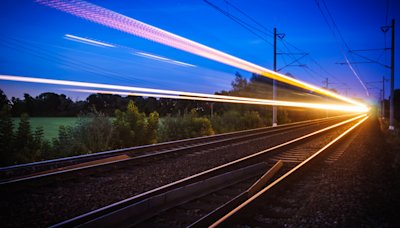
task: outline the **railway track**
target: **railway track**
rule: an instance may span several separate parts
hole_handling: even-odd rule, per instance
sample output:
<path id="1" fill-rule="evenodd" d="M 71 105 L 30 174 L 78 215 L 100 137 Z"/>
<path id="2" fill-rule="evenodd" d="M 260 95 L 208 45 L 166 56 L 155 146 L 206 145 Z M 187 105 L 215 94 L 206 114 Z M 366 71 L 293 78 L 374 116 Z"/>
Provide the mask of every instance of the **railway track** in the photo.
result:
<path id="1" fill-rule="evenodd" d="M 369 117 L 362 115 L 341 122 L 278 145 L 265 150 L 205 171 L 124 200 L 63 222 L 52 227 L 109 227 L 113 226 L 124 227 L 197 227 L 213 226 L 224 227 L 235 224 L 256 209 L 258 205 L 263 204 L 278 194 L 284 187 L 289 185 L 303 174 L 322 160 L 329 163 L 334 161 L 351 141 L 351 137 L 355 135 L 354 130 Z M 243 222 L 246 225 L 253 225 L 261 219 L 251 218 Z M 299 205 L 282 201 L 276 204 L 283 204 L 289 207 L 295 207 Z M 274 214 L 270 212 L 273 216 L 290 216 L 278 212 Z M 283 161 L 284 166 L 278 172 L 277 169 Z"/>
<path id="2" fill-rule="evenodd" d="M 65 181 L 95 174 L 98 175 L 101 173 L 133 166 L 145 163 L 192 153 L 199 151 L 222 146 L 228 144 L 236 143 L 257 138 L 285 133 L 291 131 L 295 131 L 302 128 L 324 124 L 328 124 L 339 121 L 354 115 L 342 116 L 284 125 L 276 127 L 269 127 L 230 133 L 176 141 L 144 146 L 130 148 L 104 152 L 86 155 L 40 162 L 9 167 L 0 168 L 0 191 L 10 192 Z"/>

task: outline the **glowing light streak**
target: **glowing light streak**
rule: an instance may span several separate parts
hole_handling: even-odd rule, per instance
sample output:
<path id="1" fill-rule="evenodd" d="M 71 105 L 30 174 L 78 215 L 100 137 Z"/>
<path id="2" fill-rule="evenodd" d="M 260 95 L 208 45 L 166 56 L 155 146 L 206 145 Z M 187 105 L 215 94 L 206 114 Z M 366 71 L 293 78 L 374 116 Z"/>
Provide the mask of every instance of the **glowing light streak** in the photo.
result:
<path id="1" fill-rule="evenodd" d="M 254 101 L 238 100 L 234 100 L 219 98 L 218 99 L 214 98 L 195 97 L 185 96 L 180 96 L 164 94 L 155 94 L 145 93 L 127 92 L 115 91 L 93 90 L 71 89 L 65 89 L 69 91 L 92 93 L 115 94 L 123 95 L 134 96 L 154 97 L 165 98 L 177 99 L 190 100 L 195 100 L 215 102 L 234 103 L 246 104 L 263 105 L 273 105 L 293 107 L 313 108 L 318 109 L 338 110 L 342 111 L 355 112 L 364 112 L 369 110 L 356 106 L 327 105 L 325 104 L 300 103 L 298 102 L 290 102 L 271 100 Z"/>
<path id="2" fill-rule="evenodd" d="M 264 105 L 273 105 L 297 107 L 303 107 L 325 109 L 359 112 L 365 112 L 369 110 L 365 107 L 351 106 L 329 105 L 324 104 L 306 103 L 260 99 L 241 97 L 218 95 L 200 93 L 196 93 L 177 91 L 155 89 L 135 87 L 103 84 L 82 82 L 49 79 L 24 77 L 4 75 L 0 75 L 0 80 L 5 80 L 27 82 L 50 84 L 84 87 L 107 89 L 111 89 L 129 91 L 127 95 L 135 91 L 151 93 L 159 93 L 157 94 L 140 95 L 143 96 L 166 97 L 177 99 L 181 99 L 181 97 L 186 96 L 182 99 L 210 101 L 237 103 L 257 104 Z M 123 92 L 117 92 L 113 91 L 109 93 L 125 93 Z M 172 96 L 177 95 L 179 96 Z"/>
<path id="3" fill-rule="evenodd" d="M 74 39 L 82 41 L 91 43 L 104 46 L 111 47 L 116 47 L 113 45 L 107 44 L 105 43 L 92 40 L 84 38 L 79 37 L 72 35 L 66 34 L 65 36 L 69 38 L 73 38 L 72 40 Z"/>
<path id="4" fill-rule="evenodd" d="M 154 55 L 150 55 L 152 54 L 137 52 L 139 53 L 131 53 L 138 56 L 149 58 L 152 59 L 169 63 L 177 65 L 184 66 L 197 67 L 194 65 L 185 63 L 169 59 Z"/>
<path id="5" fill-rule="evenodd" d="M 91 21 L 131 34 L 166 45 L 194 54 L 207 58 L 248 71 L 268 77 L 293 85 L 309 90 L 311 90 L 354 104 L 361 107 L 366 107 L 366 106 L 353 100 L 352 100 L 329 91 L 273 71 L 214 49 L 193 41 L 166 31 L 144 23 L 128 17 L 112 11 L 84 1 L 78 0 L 71 1 L 65 0 L 35 0 L 37 2 Z"/>

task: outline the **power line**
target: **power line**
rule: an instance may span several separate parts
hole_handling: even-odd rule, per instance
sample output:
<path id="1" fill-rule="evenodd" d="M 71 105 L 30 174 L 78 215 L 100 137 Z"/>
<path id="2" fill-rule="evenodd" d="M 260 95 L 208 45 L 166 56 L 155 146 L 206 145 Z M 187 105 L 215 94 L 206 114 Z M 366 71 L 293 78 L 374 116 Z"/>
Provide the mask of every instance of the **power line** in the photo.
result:
<path id="1" fill-rule="evenodd" d="M 53 54 L 82 64 L 78 64 L 64 59 L 62 59 L 25 47 L 0 39 L 2 41 L 10 44 L 30 51 L 47 57 L 61 61 L 61 62 L 56 61 L 43 57 L 24 51 L 4 45 L 3 46 L 17 51 L 37 57 L 53 62 L 60 64 L 80 70 L 99 75 L 105 77 L 118 80 L 123 81 L 130 83 L 138 83 L 150 85 L 155 85 L 162 88 L 166 88 L 165 86 L 157 85 L 159 84 L 144 81 L 144 80 L 129 78 L 131 76 L 121 74 L 116 72 L 81 61 L 61 54 L 56 53 L 40 47 L 24 42 L 18 39 L 7 36 L 3 34 L 0 34 L 2 36 L 24 44 Z M 119 77 L 111 76 L 113 75 L 119 75 Z M 94 70 L 93 68 L 101 69 L 99 70 Z M 66 62 L 70 64 L 62 63 Z"/>
<path id="2" fill-rule="evenodd" d="M 387 65 L 387 59 L 386 44 L 386 32 L 384 32 L 384 38 L 385 54 L 385 65 Z M 386 17 L 385 26 L 387 26 L 388 11 L 389 9 L 389 0 L 387 2 L 387 6 Z M 385 69 L 386 77 L 388 76 L 387 69 Z"/>
<path id="3" fill-rule="evenodd" d="M 331 14 L 330 13 L 330 12 L 325 3 L 324 0 L 322 0 L 323 3 L 331 19 L 339 34 L 343 42 L 349 51 L 350 49 L 344 39 L 333 18 Z M 363 78 L 364 82 L 365 80 L 362 76 L 360 70 L 359 71 L 358 66 L 356 63 L 354 64 L 356 68 L 356 69 L 358 72 L 362 80 Z M 356 62 L 354 59 L 352 54 L 350 54 L 351 58 L 352 58 L 353 62 Z M 358 77 L 357 74 L 356 76 Z M 368 95 L 368 90 L 367 93 Z"/>
<path id="4" fill-rule="evenodd" d="M 261 33 L 267 36 L 272 37 L 272 36 L 263 31 L 262 31 L 247 23 L 234 16 L 228 12 L 223 10 L 217 6 L 206 0 L 203 0 L 208 4 L 234 21 L 252 33 L 272 46 L 274 45 L 272 44 L 262 37 L 250 29 L 251 28 L 252 28 Z M 289 52 L 292 55 L 287 55 L 291 58 L 297 62 L 301 65 L 305 65 L 299 62 L 290 50 L 285 44 L 285 43 L 291 46 L 297 50 L 303 53 L 305 53 L 306 52 L 284 40 L 281 40 L 282 43 Z M 261 27 L 267 31 L 271 33 L 273 33 L 273 32 L 269 30 L 258 22 L 236 7 L 230 3 L 228 1 L 224 0 L 226 2 L 227 6 L 229 5 L 241 13 Z M 334 79 L 342 83 L 344 83 L 343 82 L 327 72 L 324 68 L 308 55 L 307 56 L 314 62 L 325 72 Z M 283 55 L 282 54 L 282 58 L 285 63 L 285 65 L 287 65 L 286 61 Z M 278 48 L 277 48 L 279 51 L 284 52 L 284 51 Z M 250 28 L 246 27 L 246 25 L 250 27 Z M 325 78 L 324 76 L 321 77 Z"/>
<path id="5" fill-rule="evenodd" d="M 226 3 L 230 5 L 238 11 L 244 15 L 248 18 L 252 20 L 252 21 L 256 23 L 263 28 L 268 31 L 272 34 L 274 34 L 273 32 L 269 30 L 265 27 L 259 23 L 243 12 L 234 6 L 230 3 L 228 1 L 224 0 Z"/>
<path id="6" fill-rule="evenodd" d="M 353 68 L 347 58 L 347 57 L 344 52 L 333 30 L 330 25 L 321 8 L 317 0 L 315 0 L 315 1 L 321 12 L 325 20 L 333 35 L 337 43 L 338 44 L 340 49 L 344 56 L 350 68 L 356 76 L 365 89 L 367 93 L 367 95 L 369 94 L 368 90 Z M 323 0 L 322 1 L 324 4 L 337 30 L 339 31 L 337 27 L 333 20 L 332 16 L 330 14 L 328 9 L 325 4 Z M 347 48 L 349 48 L 348 47 L 340 33 L 340 31 L 339 33 L 342 38 L 342 40 L 345 44 Z M 353 58 L 353 62 L 355 62 L 354 60 Z"/>

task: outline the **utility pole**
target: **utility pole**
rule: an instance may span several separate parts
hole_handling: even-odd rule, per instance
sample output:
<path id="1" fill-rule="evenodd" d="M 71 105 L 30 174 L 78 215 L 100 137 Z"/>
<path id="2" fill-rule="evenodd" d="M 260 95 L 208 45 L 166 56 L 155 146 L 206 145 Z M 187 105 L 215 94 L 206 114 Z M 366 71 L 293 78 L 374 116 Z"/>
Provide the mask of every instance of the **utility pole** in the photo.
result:
<path id="1" fill-rule="evenodd" d="M 326 81 L 326 90 L 328 90 L 328 86 L 329 84 L 328 79 L 327 77 L 325 83 Z M 328 104 L 328 97 L 326 94 L 326 104 Z M 326 111 L 326 117 L 328 117 L 328 108 Z M 347 95 L 347 89 L 346 91 L 346 97 Z"/>
<path id="2" fill-rule="evenodd" d="M 382 101 L 381 108 L 382 109 L 381 112 L 382 114 L 381 115 L 382 119 L 385 119 L 385 76 L 383 76 L 383 80 L 382 83 L 383 81 L 382 95 L 382 99 L 381 103 Z"/>
<path id="3" fill-rule="evenodd" d="M 394 31 L 395 25 L 395 21 L 393 18 L 392 23 L 392 39 L 391 58 L 391 86 L 390 105 L 390 117 L 389 126 L 389 130 L 394 130 L 394 36 L 395 32 Z"/>
<path id="4" fill-rule="evenodd" d="M 276 28 L 274 28 L 274 70 L 276 73 L 276 38 L 277 34 L 276 32 Z M 271 126 L 277 126 L 277 106 L 274 105 L 273 108 L 273 125 Z M 273 79 L 273 99 L 275 102 L 276 98 L 276 81 L 277 80 Z"/>
<path id="5" fill-rule="evenodd" d="M 211 119 L 213 119 L 213 104 L 215 103 L 211 102 Z"/>

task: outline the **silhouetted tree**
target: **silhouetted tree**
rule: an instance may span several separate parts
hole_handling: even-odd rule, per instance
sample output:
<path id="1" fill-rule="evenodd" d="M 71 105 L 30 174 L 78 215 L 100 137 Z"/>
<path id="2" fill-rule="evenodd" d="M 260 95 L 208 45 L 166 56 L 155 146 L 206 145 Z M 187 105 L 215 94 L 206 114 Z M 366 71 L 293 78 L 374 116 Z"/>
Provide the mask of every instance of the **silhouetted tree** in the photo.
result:
<path id="1" fill-rule="evenodd" d="M 7 97 L 4 92 L 0 89 L 0 105 L 1 109 L 4 105 L 9 105 L 10 102 L 7 98 Z"/>
<path id="2" fill-rule="evenodd" d="M 4 104 L 1 111 L 0 112 L 0 166 L 5 166 L 11 163 L 11 157 L 14 153 L 15 149 L 13 144 L 14 142 L 13 123 L 10 110 L 11 107 L 6 104 Z"/>

